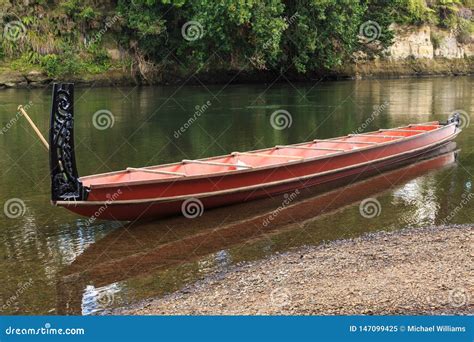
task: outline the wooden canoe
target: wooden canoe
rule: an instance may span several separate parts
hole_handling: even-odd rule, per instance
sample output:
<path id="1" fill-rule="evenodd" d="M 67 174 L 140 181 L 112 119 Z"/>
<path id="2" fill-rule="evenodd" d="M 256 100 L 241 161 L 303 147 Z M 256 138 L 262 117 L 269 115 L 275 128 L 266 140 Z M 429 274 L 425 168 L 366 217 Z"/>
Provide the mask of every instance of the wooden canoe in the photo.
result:
<path id="1" fill-rule="evenodd" d="M 76 213 L 92 218 L 133 221 L 182 214 L 188 217 L 198 217 L 207 209 L 298 190 L 340 180 L 399 163 L 427 152 L 451 141 L 460 133 L 460 120 L 456 113 L 445 122 L 435 121 L 345 136 L 323 140 L 315 140 L 297 144 L 281 146 L 246 152 L 234 152 L 221 156 L 196 160 L 184 160 L 176 163 L 140 168 L 130 168 L 120 171 L 94 175 L 78 178 L 75 160 L 73 130 L 73 84 L 55 84 L 53 92 L 53 107 L 51 117 L 50 144 L 50 157 L 52 184 L 52 201 L 55 205 L 64 207 Z"/>

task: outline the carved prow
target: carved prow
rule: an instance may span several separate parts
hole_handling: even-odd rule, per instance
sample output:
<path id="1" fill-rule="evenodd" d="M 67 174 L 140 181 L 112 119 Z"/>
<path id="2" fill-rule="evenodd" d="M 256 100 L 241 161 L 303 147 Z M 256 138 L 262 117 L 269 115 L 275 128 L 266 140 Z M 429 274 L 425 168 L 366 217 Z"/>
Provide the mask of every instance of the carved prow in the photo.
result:
<path id="1" fill-rule="evenodd" d="M 462 122 L 460 114 L 458 112 L 454 112 L 448 119 L 446 122 L 440 122 L 441 125 L 448 125 L 454 123 L 455 123 L 458 128 L 461 126 Z"/>
<path id="2" fill-rule="evenodd" d="M 53 95 L 49 137 L 50 153 L 51 194 L 51 199 L 53 203 L 57 201 L 76 201 L 86 200 L 89 192 L 89 189 L 83 185 L 79 178 L 76 165 L 74 143 L 74 112 L 73 108 L 74 100 L 74 85 L 70 83 L 55 83 L 53 87 Z"/>

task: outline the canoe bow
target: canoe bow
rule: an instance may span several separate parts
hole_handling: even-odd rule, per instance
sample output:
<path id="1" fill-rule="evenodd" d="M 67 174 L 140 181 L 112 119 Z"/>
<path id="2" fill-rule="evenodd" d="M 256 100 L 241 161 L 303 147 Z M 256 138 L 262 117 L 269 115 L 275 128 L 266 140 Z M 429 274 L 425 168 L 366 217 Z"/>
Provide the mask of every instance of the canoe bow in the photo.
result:
<path id="1" fill-rule="evenodd" d="M 74 133 L 74 85 L 71 83 L 55 83 L 53 87 L 53 92 L 51 116 L 50 121 L 49 144 L 49 153 L 51 184 L 51 199 L 54 204 L 57 201 L 83 201 L 87 200 L 90 189 L 84 186 L 79 179 L 75 156 Z"/>

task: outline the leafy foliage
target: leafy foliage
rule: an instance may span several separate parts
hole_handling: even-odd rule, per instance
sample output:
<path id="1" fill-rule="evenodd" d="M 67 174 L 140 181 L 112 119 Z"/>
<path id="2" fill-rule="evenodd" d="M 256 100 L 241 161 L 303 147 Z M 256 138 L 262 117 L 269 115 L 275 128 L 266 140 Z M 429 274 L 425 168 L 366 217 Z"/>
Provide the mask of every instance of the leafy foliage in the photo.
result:
<path id="1" fill-rule="evenodd" d="M 379 54 L 393 41 L 392 23 L 419 25 L 428 23 L 455 30 L 459 41 L 469 41 L 472 30 L 472 0 L 220 0 L 108 0 L 99 2 L 92 0 L 30 0 L 28 6 L 14 5 L 7 0 L 0 2 L 0 12 L 14 13 L 27 29 L 24 37 L 14 41 L 3 38 L 0 45 L 0 59 L 13 60 L 18 68 L 39 67 L 52 76 L 72 75 L 103 72 L 113 65 L 105 49 L 107 44 L 124 51 L 133 71 L 150 80 L 165 69 L 190 74 L 197 71 L 220 70 L 270 70 L 282 72 L 306 73 L 334 68 L 351 59 L 355 52 L 363 51 L 370 56 Z M 361 28 L 371 23 L 374 36 L 369 42 L 361 36 Z M 118 19 L 109 25 L 111 16 Z M 191 31 L 184 30 L 189 26 Z"/>
<path id="2" fill-rule="evenodd" d="M 302 73 L 312 70 L 328 69 L 338 65 L 355 51 L 358 46 L 359 27 L 363 23 L 362 18 L 366 8 L 365 4 L 349 0 L 335 0 L 331 1 L 319 0 L 310 0 L 306 1 L 288 2 L 287 9 L 290 13 L 298 13 L 298 20 L 289 30 L 285 36 L 284 43 L 284 49 L 289 52 L 286 64 L 293 65 L 297 71 Z"/>

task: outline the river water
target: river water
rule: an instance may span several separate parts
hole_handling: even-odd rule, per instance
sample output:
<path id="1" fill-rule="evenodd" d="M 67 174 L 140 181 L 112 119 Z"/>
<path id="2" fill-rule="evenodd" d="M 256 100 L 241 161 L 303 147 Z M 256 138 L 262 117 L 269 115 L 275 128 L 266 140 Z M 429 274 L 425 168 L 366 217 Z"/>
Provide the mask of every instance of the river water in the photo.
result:
<path id="1" fill-rule="evenodd" d="M 0 313 L 8 314 L 95 314 L 173 292 L 242 262 L 256 260 L 303 246 L 320 244 L 325 241 L 357 236 L 366 232 L 441 224 L 473 223 L 474 201 L 470 201 L 472 189 L 474 128 L 466 119 L 474 112 L 473 77 L 451 78 L 317 82 L 310 84 L 220 85 L 207 86 L 78 88 L 75 95 L 76 129 L 76 150 L 79 172 L 83 175 L 204 157 L 299 142 L 434 120 L 445 120 L 453 110 L 463 110 L 466 127 L 456 141 L 442 156 L 395 170 L 321 194 L 309 191 L 296 199 L 289 196 L 244 203 L 230 207 L 204 211 L 201 217 L 194 219 L 179 217 L 154 222 L 133 224 L 97 221 L 90 225 L 86 219 L 49 204 L 48 154 L 24 119 L 16 115 L 17 105 L 24 104 L 42 132 L 48 132 L 51 87 L 32 90 L 0 90 L 0 205 L 0 264 Z M 285 109 L 285 129 L 276 129 L 271 125 L 272 113 Z M 367 199 L 375 200 L 375 214 L 360 215 L 361 202 Z M 97 122 L 97 115 L 105 114 L 107 120 Z"/>

